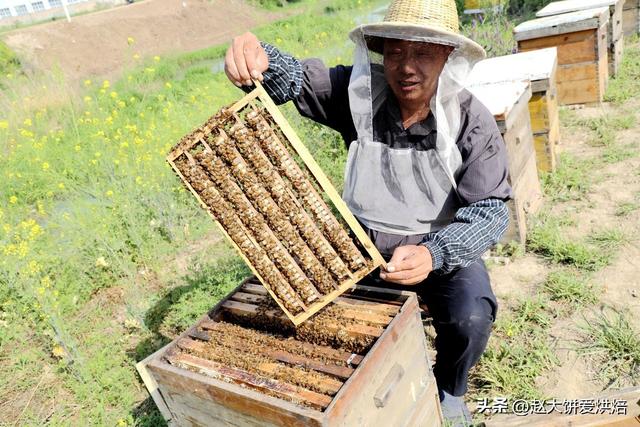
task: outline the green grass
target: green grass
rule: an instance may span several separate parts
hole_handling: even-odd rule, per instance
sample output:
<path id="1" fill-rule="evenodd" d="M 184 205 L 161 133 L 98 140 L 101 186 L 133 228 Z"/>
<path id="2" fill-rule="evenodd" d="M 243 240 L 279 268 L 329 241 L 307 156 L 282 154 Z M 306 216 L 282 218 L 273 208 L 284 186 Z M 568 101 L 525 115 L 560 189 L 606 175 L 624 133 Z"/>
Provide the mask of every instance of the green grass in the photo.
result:
<path id="1" fill-rule="evenodd" d="M 598 365 L 596 376 L 605 381 L 609 387 L 621 387 L 632 384 L 637 384 L 640 379 L 640 334 L 633 329 L 628 319 L 628 314 L 608 308 L 599 313 L 591 320 L 585 320 L 581 328 L 584 335 L 579 350 L 583 355 L 593 358 L 597 361 Z"/>
<path id="2" fill-rule="evenodd" d="M 636 47 L 638 40 L 637 36 L 629 38 L 625 38 L 625 49 L 620 70 L 617 75 L 610 80 L 604 97 L 605 101 L 612 102 L 616 104 L 621 105 L 630 99 L 640 95 L 640 51 Z"/>
<path id="3" fill-rule="evenodd" d="M 513 309 L 508 311 L 498 319 L 486 350 L 472 375 L 471 382 L 474 388 L 473 395 L 504 396 L 513 399 L 533 399 L 545 397 L 536 385 L 536 380 L 547 371 L 558 363 L 550 344 L 547 333 L 552 313 L 548 310 L 548 302 L 541 296 L 526 299 Z"/>
<path id="4" fill-rule="evenodd" d="M 552 202 L 563 202 L 584 199 L 590 190 L 594 179 L 594 174 L 592 162 L 588 160 L 581 160 L 563 152 L 559 157 L 556 171 L 541 174 L 541 181 L 545 195 L 550 198 Z"/>
<path id="5" fill-rule="evenodd" d="M 174 273 L 169 268 L 179 254 L 211 233 L 213 223 L 165 163 L 165 154 L 183 135 L 202 123 L 220 107 L 240 98 L 242 92 L 229 83 L 223 73 L 210 73 L 211 63 L 222 59 L 226 46 L 216 46 L 190 54 L 151 58 L 116 81 L 85 81 L 77 92 L 57 74 L 27 76 L 17 72 L 0 75 L 0 152 L 2 156 L 0 187 L 0 402 L 15 402 L 3 408 L 3 417 L 19 417 L 25 425 L 41 425 L 45 422 L 39 409 L 55 402 L 56 410 L 48 421 L 52 425 L 158 425 L 159 415 L 150 402 L 140 402 L 146 395 L 134 370 L 135 362 L 156 350 L 202 315 L 248 273 L 228 246 L 203 249 L 189 275 Z M 255 31 L 260 38 L 300 57 L 319 56 L 329 64 L 349 61 L 351 48 L 345 35 L 355 25 L 354 17 L 369 13 L 374 4 L 356 1 L 330 1 Z M 346 152 L 338 134 L 300 118 L 290 105 L 283 109 L 331 179 L 340 187 Z M 39 389 L 34 402 L 24 409 L 32 390 L 38 386 L 43 364 L 51 366 L 55 381 L 43 391 Z M 323 14 L 321 7 L 330 7 L 332 14 Z M 226 261 L 215 261 L 224 252 Z"/>
<path id="6" fill-rule="evenodd" d="M 552 301 L 558 301 L 567 305 L 570 314 L 581 307 L 596 303 L 598 299 L 594 286 L 590 280 L 589 275 L 575 269 L 562 269 L 553 271 L 548 275 L 543 284 L 543 289 Z"/>
<path id="7" fill-rule="evenodd" d="M 640 202 L 632 201 L 630 202 L 622 202 L 617 205 L 615 213 L 616 216 L 625 217 L 629 215 L 633 212 L 639 209 L 640 209 Z"/>
<path id="8" fill-rule="evenodd" d="M 610 229 L 608 230 L 600 230 L 592 233 L 587 237 L 587 241 L 605 251 L 615 251 L 622 245 L 628 242 L 629 238 L 625 236 L 624 232 L 618 229 Z"/>
<path id="9" fill-rule="evenodd" d="M 593 134 L 590 144 L 594 146 L 604 147 L 608 147 L 616 142 L 616 135 L 617 131 L 632 128 L 636 123 L 636 116 L 632 113 L 615 116 L 606 115 L 595 118 L 586 119 L 582 120 L 578 120 L 577 124 L 585 127 L 591 130 Z"/>
<path id="10" fill-rule="evenodd" d="M 4 42 L 0 40 L 0 75 L 5 75 L 8 73 L 12 73 L 20 67 L 20 62 L 16 55 Z"/>
<path id="11" fill-rule="evenodd" d="M 527 242 L 529 250 L 536 253 L 553 262 L 570 266 L 587 271 L 596 271 L 609 264 L 613 257 L 613 253 L 609 251 L 605 251 L 595 245 L 584 242 L 568 237 L 564 231 L 565 223 L 559 218 L 542 214 L 534 224 L 527 238 Z"/>

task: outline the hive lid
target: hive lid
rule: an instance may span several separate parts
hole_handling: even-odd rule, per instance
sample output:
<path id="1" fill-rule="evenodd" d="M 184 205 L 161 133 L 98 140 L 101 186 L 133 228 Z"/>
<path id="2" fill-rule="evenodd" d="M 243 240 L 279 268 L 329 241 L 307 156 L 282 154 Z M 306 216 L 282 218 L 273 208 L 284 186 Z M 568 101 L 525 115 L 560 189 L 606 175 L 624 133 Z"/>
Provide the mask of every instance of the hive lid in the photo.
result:
<path id="1" fill-rule="evenodd" d="M 515 40 L 526 40 L 534 38 L 544 37 L 598 28 L 609 21 L 609 7 L 602 7 L 600 8 L 590 9 L 563 14 L 539 18 L 523 22 L 514 29 Z"/>
<path id="2" fill-rule="evenodd" d="M 509 82 L 490 83 L 469 86 L 466 88 L 484 104 L 494 117 L 502 133 L 510 126 L 505 122 L 510 121 L 509 116 L 519 102 L 528 102 L 531 96 L 530 86 L 528 81 L 513 81 Z"/>
<path id="3" fill-rule="evenodd" d="M 537 18 L 578 11 L 601 7 L 614 6 L 624 0 L 564 0 L 550 3 L 535 14 Z"/>
<path id="4" fill-rule="evenodd" d="M 476 64 L 469 76 L 468 83 L 470 86 L 482 84 L 513 81 L 524 80 L 528 80 L 532 82 L 540 82 L 540 90 L 544 90 L 549 87 L 549 80 L 552 76 L 557 66 L 557 47 L 541 49 L 527 52 L 486 59 Z"/>

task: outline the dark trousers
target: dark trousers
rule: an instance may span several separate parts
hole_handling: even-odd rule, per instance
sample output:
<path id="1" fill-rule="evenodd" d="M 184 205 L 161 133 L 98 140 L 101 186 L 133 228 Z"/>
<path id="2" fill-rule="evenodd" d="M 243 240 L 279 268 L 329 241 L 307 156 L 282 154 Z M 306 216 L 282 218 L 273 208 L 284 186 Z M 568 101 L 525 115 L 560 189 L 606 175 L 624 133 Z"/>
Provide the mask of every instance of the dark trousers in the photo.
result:
<path id="1" fill-rule="evenodd" d="M 379 286 L 416 292 L 423 302 L 427 305 L 436 333 L 435 345 L 437 353 L 434 373 L 439 389 L 455 396 L 461 396 L 467 392 L 468 375 L 470 368 L 476 364 L 485 349 L 497 311 L 497 303 L 491 287 L 489 277 L 484 263 L 480 260 L 468 266 L 445 275 L 430 274 L 426 280 L 415 286 L 398 286 L 380 280 L 378 272 L 374 272 L 363 284 Z"/>

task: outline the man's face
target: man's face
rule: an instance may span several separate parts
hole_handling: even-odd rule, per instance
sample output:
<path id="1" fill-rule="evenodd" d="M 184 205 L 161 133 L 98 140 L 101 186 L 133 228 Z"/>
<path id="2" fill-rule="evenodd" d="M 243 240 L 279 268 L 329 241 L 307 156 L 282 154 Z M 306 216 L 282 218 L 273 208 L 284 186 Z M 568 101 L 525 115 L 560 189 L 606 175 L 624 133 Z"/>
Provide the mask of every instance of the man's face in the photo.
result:
<path id="1" fill-rule="evenodd" d="M 448 46 L 434 44 L 393 39 L 384 39 L 384 67 L 386 79 L 401 107 L 408 107 L 423 104 L 428 104 L 436 89 L 439 76 L 453 48 Z"/>

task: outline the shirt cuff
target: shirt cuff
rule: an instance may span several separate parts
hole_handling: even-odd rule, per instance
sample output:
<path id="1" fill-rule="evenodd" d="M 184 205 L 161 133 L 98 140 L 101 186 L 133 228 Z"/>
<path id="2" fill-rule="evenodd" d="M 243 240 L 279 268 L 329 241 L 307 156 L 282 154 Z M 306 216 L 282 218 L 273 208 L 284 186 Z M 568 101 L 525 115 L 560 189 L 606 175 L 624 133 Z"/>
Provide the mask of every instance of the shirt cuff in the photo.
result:
<path id="1" fill-rule="evenodd" d="M 423 241 L 421 244 L 425 246 L 429 251 L 431 255 L 432 259 L 432 271 L 439 270 L 443 266 L 444 258 L 442 247 L 436 242 L 432 240 L 427 241 Z"/>

